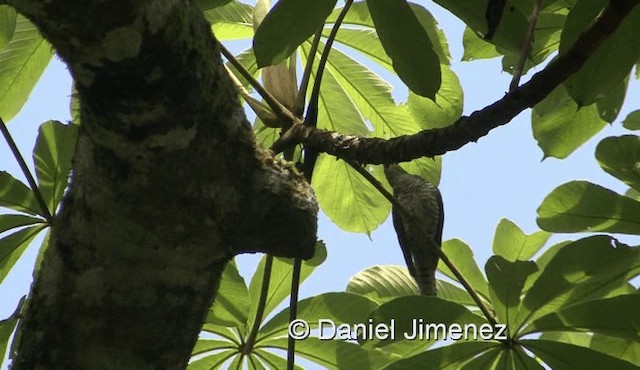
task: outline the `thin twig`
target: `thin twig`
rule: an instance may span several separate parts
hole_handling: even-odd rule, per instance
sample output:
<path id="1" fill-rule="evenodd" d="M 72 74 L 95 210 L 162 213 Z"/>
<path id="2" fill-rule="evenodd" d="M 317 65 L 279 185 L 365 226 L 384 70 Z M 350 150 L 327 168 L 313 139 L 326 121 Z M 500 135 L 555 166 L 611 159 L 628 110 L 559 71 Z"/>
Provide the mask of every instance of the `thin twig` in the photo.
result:
<path id="1" fill-rule="evenodd" d="M 318 107 L 318 102 L 322 78 L 331 48 L 338 31 L 347 13 L 353 2 L 353 0 L 346 0 L 342 10 L 336 19 L 324 47 L 318 66 L 315 77 L 315 81 L 310 98 L 310 102 L 304 122 L 306 126 L 311 126 L 315 127 L 317 123 Z"/>
<path id="2" fill-rule="evenodd" d="M 289 110 L 267 91 L 233 55 L 221 42 L 219 45 L 221 52 L 229 61 L 242 75 L 251 85 L 271 108 L 274 114 L 284 121 L 294 121 L 294 115 Z"/>
<path id="3" fill-rule="evenodd" d="M 6 126 L 5 122 L 0 117 L 0 130 L 12 153 L 28 182 L 30 187 L 41 210 L 41 214 L 45 219 L 49 225 L 53 225 L 53 217 L 49 210 L 37 184 L 26 163 Z"/>
<path id="4" fill-rule="evenodd" d="M 251 354 L 264 314 L 269 287 L 274 256 L 270 255 L 265 255 L 265 262 L 263 274 L 263 278 L 259 300 L 253 325 L 242 352 L 247 355 Z"/>
<path id="5" fill-rule="evenodd" d="M 536 0 L 533 8 L 526 36 L 525 36 L 518 64 L 515 69 L 512 80 L 510 84 L 509 91 L 513 91 L 518 88 L 519 84 L 525 64 L 533 46 L 534 40 L 534 35 L 538 17 L 541 8 L 541 4 L 542 0 Z"/>
<path id="6" fill-rule="evenodd" d="M 332 45 L 342 22 L 354 0 L 346 0 L 343 8 L 336 19 L 324 47 L 316 72 L 314 83 L 306 113 L 304 120 L 304 126 L 309 127 L 316 127 L 317 125 L 320 88 L 324 71 Z M 319 153 L 313 149 L 305 148 L 303 168 L 303 173 L 311 173 L 315 165 Z"/>
<path id="7" fill-rule="evenodd" d="M 303 74 L 298 93 L 294 106 L 293 110 L 295 115 L 300 118 L 303 115 L 306 98 L 307 91 L 314 60 L 321 37 L 323 27 L 320 27 L 316 33 L 312 42 L 311 46 Z"/>
<path id="8" fill-rule="evenodd" d="M 493 326 L 497 325 L 497 321 L 480 296 L 444 252 L 441 248 L 437 250 L 440 259 L 446 265 L 456 278 L 460 282 L 470 295 L 489 322 Z M 415 228 L 424 234 L 424 230 L 409 213 L 393 196 L 390 192 L 385 189 L 383 185 L 364 168 L 356 162 L 349 160 L 344 160 L 368 181 L 388 200 L 392 203 L 393 207 L 398 210 L 413 223 L 415 224 Z M 422 235 L 426 238 L 429 238 L 426 234 Z"/>
<path id="9" fill-rule="evenodd" d="M 293 322 L 297 317 L 297 313 L 300 281 L 302 261 L 300 258 L 295 258 L 293 267 L 291 288 L 290 301 L 289 305 L 290 309 L 289 316 L 289 322 Z M 287 370 L 293 370 L 295 365 L 295 349 L 296 339 L 291 336 L 288 336 L 287 349 Z"/>

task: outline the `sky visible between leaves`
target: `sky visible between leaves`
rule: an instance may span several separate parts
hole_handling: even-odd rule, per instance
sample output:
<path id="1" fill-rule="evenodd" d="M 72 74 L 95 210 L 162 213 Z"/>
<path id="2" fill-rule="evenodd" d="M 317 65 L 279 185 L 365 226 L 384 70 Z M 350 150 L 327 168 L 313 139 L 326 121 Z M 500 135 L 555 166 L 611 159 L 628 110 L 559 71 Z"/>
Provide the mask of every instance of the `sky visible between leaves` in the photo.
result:
<path id="1" fill-rule="evenodd" d="M 630 132 L 623 129 L 620 122 L 634 107 L 640 97 L 640 85 L 637 80 L 632 80 L 627 95 L 626 102 L 617 120 L 564 160 L 549 158 L 542 161 L 543 155 L 531 134 L 530 111 L 525 111 L 507 125 L 490 132 L 488 136 L 444 156 L 440 189 L 443 196 L 445 211 L 444 240 L 457 237 L 470 245 L 481 268 L 489 257 L 495 228 L 501 218 L 507 218 L 516 223 L 528 234 L 538 230 L 536 223 L 536 210 L 546 195 L 556 187 L 570 180 L 587 180 L 621 193 L 627 190 L 623 184 L 601 170 L 594 157 L 595 146 L 603 137 L 621 135 Z M 321 215 L 319 221 L 319 238 L 326 242 L 328 253 L 327 261 L 316 270 L 301 288 L 301 298 L 332 291 L 344 291 L 349 278 L 365 268 L 378 264 L 404 264 L 390 218 L 369 236 L 344 232 L 331 223 L 325 216 Z M 461 62 L 463 24 L 431 1 L 419 3 L 431 11 L 446 34 L 453 58 L 452 69 L 457 73 L 464 90 L 464 114 L 467 115 L 501 98 L 507 91 L 511 76 L 501 70 L 500 58 L 487 61 Z M 27 162 L 32 166 L 31 154 L 39 125 L 51 118 L 65 122 L 69 120 L 70 78 L 65 66 L 55 58 L 45 72 L 20 114 L 9 122 L 8 126 Z M 0 286 L 0 320 L 11 314 L 21 296 L 27 294 L 31 281 L 31 272 L 41 237 L 32 244 Z M 8 171 L 15 177 L 26 182 L 5 142 L 0 140 L 0 170 Z M 259 256 L 248 255 L 238 258 L 240 271 L 248 282 L 255 268 Z M 398 102 L 406 99 L 406 88 L 387 73 L 369 63 L 371 68 L 395 85 L 394 96 Z M 579 239 L 579 235 L 555 234 L 547 245 L 566 239 Z M 631 245 L 640 244 L 640 237 L 618 236 L 621 241 Z M 241 48 L 232 47 L 232 51 L 237 53 Z M 526 75 L 522 81 L 526 82 L 531 75 Z M 542 67 L 535 67 L 533 73 L 539 71 Z"/>

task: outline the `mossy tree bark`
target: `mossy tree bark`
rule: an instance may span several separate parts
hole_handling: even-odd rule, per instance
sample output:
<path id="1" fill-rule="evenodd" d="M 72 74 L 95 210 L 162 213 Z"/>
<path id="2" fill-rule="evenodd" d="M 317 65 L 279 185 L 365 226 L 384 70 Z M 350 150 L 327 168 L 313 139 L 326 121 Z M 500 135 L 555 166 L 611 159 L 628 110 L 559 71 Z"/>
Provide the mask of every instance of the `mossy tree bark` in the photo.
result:
<path id="1" fill-rule="evenodd" d="M 222 64 L 216 43 L 200 11 L 189 1 L 167 0 L 146 1 L 8 0 L 9 4 L 36 24 L 68 66 L 75 81 L 81 105 L 81 123 L 70 184 L 52 228 L 50 242 L 32 288 L 19 333 L 12 369 L 119 369 L 184 368 L 216 290 L 221 273 L 227 261 L 238 253 L 263 251 L 282 256 L 310 258 L 314 250 L 317 208 L 311 188 L 297 173 L 273 160 L 269 153 L 255 146 L 253 134 Z"/>

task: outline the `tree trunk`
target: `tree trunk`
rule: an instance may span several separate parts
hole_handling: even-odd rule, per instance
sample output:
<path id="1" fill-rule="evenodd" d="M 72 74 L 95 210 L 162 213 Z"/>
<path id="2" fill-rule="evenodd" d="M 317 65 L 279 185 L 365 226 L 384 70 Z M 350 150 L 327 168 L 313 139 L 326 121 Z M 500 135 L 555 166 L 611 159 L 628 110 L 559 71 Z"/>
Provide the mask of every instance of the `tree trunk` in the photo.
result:
<path id="1" fill-rule="evenodd" d="M 16 341 L 13 369 L 184 369 L 226 262 L 238 253 L 264 251 L 280 256 L 309 258 L 314 252 L 317 207 L 311 189 L 297 173 L 274 160 L 269 152 L 256 147 L 253 135 L 222 63 L 208 24 L 190 1 L 170 0 L 143 1 L 9 0 L 10 4 L 36 24 L 70 68 L 81 103 L 81 123 L 70 184 L 52 228 L 50 242 L 35 280 Z"/>

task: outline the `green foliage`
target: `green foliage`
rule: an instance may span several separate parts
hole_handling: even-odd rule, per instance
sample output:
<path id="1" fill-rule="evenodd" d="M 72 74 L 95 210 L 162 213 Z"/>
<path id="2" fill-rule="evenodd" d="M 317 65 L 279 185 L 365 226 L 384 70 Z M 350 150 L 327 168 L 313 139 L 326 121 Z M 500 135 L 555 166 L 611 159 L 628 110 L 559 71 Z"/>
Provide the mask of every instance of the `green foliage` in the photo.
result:
<path id="1" fill-rule="evenodd" d="M 601 186 L 584 181 L 573 181 L 562 185 L 552 191 L 543 201 L 538 210 L 538 225 L 547 231 L 558 232 L 605 231 L 609 232 L 631 234 L 640 234 L 640 202 L 636 199 L 618 194 Z M 596 157 L 602 169 L 623 182 L 635 190 L 640 189 L 640 178 L 637 174 L 637 164 L 640 159 L 640 142 L 637 136 L 631 135 L 625 135 L 618 137 L 609 137 L 602 140 L 598 145 L 596 151 Z"/>
<path id="2" fill-rule="evenodd" d="M 196 5 L 201 9 L 204 10 L 220 7 L 232 1 L 233 0 L 195 0 Z"/>
<path id="3" fill-rule="evenodd" d="M 640 109 L 632 112 L 627 115 L 623 122 L 623 126 L 627 129 L 632 130 L 636 130 L 640 129 Z"/>
<path id="4" fill-rule="evenodd" d="M 20 257 L 39 233 L 48 227 L 43 212 L 40 208 L 32 190 L 26 185 L 6 172 L 0 170 L 0 207 L 20 213 L 6 213 L 0 214 L 0 283 L 3 281 Z M 38 189 L 52 214 L 57 209 L 67 184 L 75 142 L 77 128 L 73 125 L 64 125 L 58 122 L 50 121 L 41 125 L 36 145 L 33 151 L 33 157 L 38 179 Z"/>
<path id="5" fill-rule="evenodd" d="M 375 25 L 376 31 L 387 54 L 391 58 L 394 69 L 405 84 L 416 94 L 435 100 L 435 94 L 440 89 L 441 77 L 439 58 L 434 51 L 431 42 L 424 29 L 405 0 L 367 0 L 366 2 Z"/>
<path id="6" fill-rule="evenodd" d="M 496 229 L 495 236 L 493 242 L 493 253 L 509 261 L 514 262 L 518 260 L 525 261 L 532 257 L 542 248 L 549 238 L 550 234 L 543 231 L 539 231 L 531 235 L 527 235 L 514 223 L 506 219 L 501 219 Z"/>
<path id="7" fill-rule="evenodd" d="M 0 183 L 2 186 L 0 189 L 0 206 L 33 215 L 38 215 L 40 211 L 35 197 L 29 188 L 20 181 L 16 179 L 8 173 L 4 171 L 0 171 Z"/>
<path id="8" fill-rule="evenodd" d="M 640 45 L 635 41 L 634 33 L 640 20 L 640 8 L 636 7 L 620 25 L 613 35 L 606 40 L 594 53 L 580 70 L 569 78 L 565 83 L 570 96 L 575 100 L 579 107 L 590 105 L 601 98 L 611 90 L 628 75 L 640 56 Z M 566 52 L 574 43 L 577 38 L 609 2 L 604 0 L 578 0 L 569 13 L 567 19 L 560 42 L 560 54 Z"/>
<path id="9" fill-rule="evenodd" d="M 266 16 L 256 31 L 253 42 L 257 63 L 259 67 L 277 64 L 293 53 L 298 46 L 320 28 L 324 20 L 335 6 L 337 0 L 316 0 L 311 2 L 303 0 L 280 0 Z"/>
<path id="10" fill-rule="evenodd" d="M 0 116 L 6 123 L 17 114 L 24 104 L 33 88 L 53 55 L 53 49 L 40 35 L 35 26 L 22 16 L 17 15 L 15 29 L 10 42 L 4 48 L 0 49 L 0 93 Z"/>
<path id="11" fill-rule="evenodd" d="M 562 159 L 567 157 L 579 147 L 605 127 L 606 123 L 600 116 L 595 104 L 581 107 L 569 96 L 564 86 L 559 86 L 540 103 L 534 107 L 531 118 L 534 136 L 539 145 L 543 149 L 545 157 L 554 157 Z"/>
<path id="12" fill-rule="evenodd" d="M 0 360 L 0 366 L 4 365 L 3 361 L 7 348 L 9 339 L 13 332 L 18 322 L 18 317 L 17 312 L 8 318 L 0 321 L 0 353 L 3 357 Z M 23 301 L 18 304 L 18 308 L 22 307 Z"/>
<path id="13" fill-rule="evenodd" d="M 194 359 L 189 365 L 190 369 L 209 369 L 216 368 L 231 360 L 239 363 L 246 359 L 252 368 L 261 368 L 265 366 L 272 368 L 280 368 L 287 361 L 269 350 L 287 348 L 289 308 L 282 310 L 267 321 L 260 322 L 254 346 L 250 354 L 243 354 L 243 349 L 255 321 L 264 272 L 266 256 L 262 258 L 248 288 L 238 273 L 234 263 L 229 263 L 223 273 L 220 290 L 203 327 L 203 334 L 207 336 L 215 335 L 216 339 L 200 338 L 193 351 Z M 297 317 L 309 323 L 311 329 L 317 329 L 319 320 L 331 320 L 337 323 L 347 323 L 356 324 L 366 321 L 369 314 L 378 304 L 363 296 L 350 293 L 327 293 L 299 301 Z M 328 368 L 345 368 L 349 364 L 359 367 L 374 369 L 389 361 L 385 355 L 367 350 L 353 343 L 338 341 L 309 338 L 296 344 L 296 353 Z M 263 312 L 265 317 L 280 305 L 289 294 L 293 260 L 287 259 L 275 258 L 272 265 L 266 304 Z M 326 249 L 322 243 L 317 243 L 315 256 L 302 264 L 301 282 L 310 275 L 326 258 Z"/>
<path id="14" fill-rule="evenodd" d="M 513 8 L 513 10 L 504 12 L 502 19 L 494 37 L 491 41 L 495 45 L 513 52 L 519 52 L 528 26 L 527 17 L 517 8 Z M 483 35 L 487 32 L 486 21 L 484 15 L 488 0 L 475 1 L 457 0 L 436 0 L 435 2 L 442 6 L 450 11 L 462 20 L 475 32 L 479 34 Z"/>
<path id="15" fill-rule="evenodd" d="M 57 121 L 49 121 L 44 123 L 40 126 L 39 133 L 33 153 L 33 159 L 35 166 L 38 182 L 39 189 L 46 202 L 51 214 L 55 214 L 57 206 L 60 202 L 67 185 L 69 174 L 71 170 L 71 165 L 77 137 L 77 126 L 72 124 L 65 125 Z"/>
<path id="16" fill-rule="evenodd" d="M 11 40 L 15 30 L 16 24 L 17 14 L 13 8 L 8 5 L 0 5 L 0 50 L 4 48 Z"/>
<path id="17" fill-rule="evenodd" d="M 391 94 L 392 86 L 355 58 L 335 48 L 329 55 L 320 92 L 317 127 L 362 136 L 390 137 L 414 133 L 424 129 L 450 125 L 461 116 L 463 99 L 461 86 L 456 75 L 446 66 L 450 59 L 447 43 L 433 16 L 423 7 L 409 2 L 410 8 L 437 55 L 442 84 L 435 95 L 435 101 L 410 93 L 407 104 L 397 104 Z M 369 183 L 343 162 L 321 155 L 314 170 L 313 186 L 321 208 L 339 227 L 347 231 L 371 234 L 388 216 L 391 206 Z M 269 52 L 270 65 L 298 50 L 300 61 L 307 63 L 311 40 L 294 40 L 297 27 L 306 27 L 303 33 L 308 38 L 319 26 L 310 27 L 305 17 L 293 28 L 286 28 L 281 24 L 268 24 L 270 18 L 288 17 L 290 11 L 309 11 L 309 7 L 282 11 L 280 7 L 292 7 L 297 1 L 277 3 L 256 32 L 254 42 L 256 57 Z M 387 56 L 377 35 L 373 19 L 365 2 L 355 2 L 351 7 L 335 40 L 339 44 L 345 45 L 392 72 L 392 59 Z M 218 39 L 235 39 L 252 36 L 252 18 L 262 17 L 262 8 L 232 2 L 224 6 L 205 12 Z M 426 177 L 438 184 L 440 176 L 441 159 L 418 159 L 407 167 L 411 171 Z M 279 136 L 279 131 L 265 126 L 258 121 L 254 128 L 259 142 L 268 148 Z M 237 59 L 256 77 L 260 74 L 252 49 L 240 54 Z M 327 36 L 341 9 L 337 8 L 327 16 L 323 36 Z M 386 183 L 380 167 L 368 165 L 368 170 L 381 182 Z M 232 69 L 246 88 L 248 84 L 233 67 Z M 316 54 L 316 64 L 324 47 L 323 41 Z M 261 42 L 264 37 L 265 48 L 262 52 L 256 44 Z M 314 3 L 313 7 L 325 7 L 324 2 Z M 314 13 L 312 22 L 317 22 L 320 15 Z M 313 73 L 309 85 L 316 83 Z M 281 56 L 273 59 L 276 54 Z"/>
<path id="18" fill-rule="evenodd" d="M 438 297 L 422 297 L 406 268 L 398 266 L 372 266 L 353 276 L 345 292 L 330 292 L 300 300 L 296 317 L 308 323 L 311 337 L 296 342 L 296 354 L 324 367 L 335 369 L 411 369 L 428 367 L 440 369 L 542 369 L 543 365 L 556 369 L 594 368 L 633 369 L 640 367 L 639 321 L 640 293 L 630 282 L 640 274 L 640 248 L 624 245 L 611 236 L 596 235 L 543 248 L 553 232 L 598 232 L 640 234 L 640 139 L 632 134 L 601 140 L 595 156 L 602 169 L 630 187 L 625 196 L 586 181 L 572 181 L 559 186 L 543 200 L 538 210 L 538 225 L 544 230 L 526 234 L 514 223 L 503 218 L 496 227 L 492 253 L 482 272 L 474 258 L 471 246 L 456 238 L 445 242 L 441 248 L 480 299 L 472 298 L 445 263 L 439 263 Z M 330 52 L 320 91 L 317 127 L 360 136 L 387 138 L 453 125 L 463 114 L 463 94 L 459 79 L 451 69 L 448 42 L 428 9 L 405 0 L 353 2 L 334 41 L 338 46 Z M 208 311 L 189 369 L 237 368 L 278 369 L 287 367 L 282 352 L 286 350 L 290 310 L 282 305 L 289 295 L 294 261 L 275 257 L 270 267 L 268 290 L 262 291 L 268 259 L 262 258 L 248 285 L 232 262 L 225 269 L 216 299 Z M 545 157 L 565 158 L 618 117 L 634 66 L 639 74 L 640 45 L 634 38 L 640 19 L 639 6 L 581 70 L 532 109 L 533 134 Z M 272 9 L 262 0 L 254 6 L 231 0 L 197 0 L 218 40 L 253 39 L 253 46 L 235 57 L 248 73 L 267 84 L 263 67 L 294 59 L 308 64 L 312 35 L 320 29 L 323 38 L 314 57 L 316 66 L 342 7 L 335 9 L 336 1 L 279 0 Z M 371 234 L 388 216 L 391 204 L 367 181 L 344 162 L 322 154 L 316 163 L 312 184 L 322 210 L 343 230 Z M 19 111 L 53 54 L 50 46 L 41 38 L 33 25 L 6 6 L 0 8 L 0 116 L 7 121 Z M 484 12 L 488 1 L 436 0 L 468 25 L 463 35 L 464 61 L 502 57 L 502 68 L 513 74 L 534 2 L 510 0 L 496 34 L 490 42 L 481 37 L 486 31 Z M 12 213 L 0 214 L 0 283 L 6 276 L 27 247 L 47 226 L 32 190 L 10 174 L 0 171 L 0 205 Z M 563 55 L 607 3 L 603 0 L 544 0 L 525 72 L 547 60 L 555 51 Z M 57 210 L 67 185 L 78 127 L 51 121 L 42 124 L 33 154 L 39 190 L 51 214 Z M 402 333 L 411 333 L 416 322 L 466 327 L 505 326 L 506 339 L 477 338 L 448 342 L 441 339 L 409 340 Z M 420 158 L 406 165 L 407 170 L 439 183 L 443 158 Z M 393 85 L 383 79 L 378 71 L 398 76 L 409 88 L 407 102 L 397 102 L 392 95 Z M 301 283 L 326 259 L 326 247 L 319 241 L 314 258 L 302 264 Z M 280 137 L 280 130 L 264 126 L 258 119 L 253 127 L 259 142 L 267 147 Z M 18 320 L 15 315 L 0 323 L 0 353 L 4 351 Z M 395 337 L 374 336 L 354 330 L 358 324 L 393 327 Z M 344 328 L 334 339 L 321 338 L 321 320 L 328 320 Z M 640 113 L 635 110 L 624 119 L 624 128 L 639 129 Z M 380 166 L 365 165 L 365 169 L 386 186 Z M 235 67 L 227 66 L 249 92 L 252 85 Z M 308 86 L 315 84 L 317 70 L 313 67 Z M 262 294 L 267 296 L 264 306 L 259 304 Z M 485 305 L 491 314 L 482 314 Z"/>
<path id="19" fill-rule="evenodd" d="M 466 244 L 460 240 L 456 239 L 446 241 L 442 243 L 442 250 L 447 256 L 473 288 L 475 290 L 486 298 L 489 298 L 489 293 L 486 279 L 485 278 L 475 261 L 471 248 Z M 455 279 L 455 276 L 441 260 L 438 265 L 438 270 L 443 274 L 451 279 Z"/>

